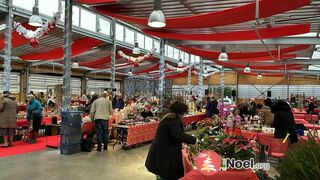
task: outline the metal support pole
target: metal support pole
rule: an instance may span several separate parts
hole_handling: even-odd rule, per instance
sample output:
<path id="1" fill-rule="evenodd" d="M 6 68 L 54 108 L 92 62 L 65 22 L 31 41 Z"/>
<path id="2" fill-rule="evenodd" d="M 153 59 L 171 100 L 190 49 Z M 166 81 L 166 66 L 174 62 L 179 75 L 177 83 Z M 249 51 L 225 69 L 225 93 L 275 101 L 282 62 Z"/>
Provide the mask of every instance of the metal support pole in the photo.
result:
<path id="1" fill-rule="evenodd" d="M 111 49 L 111 81 L 110 85 L 112 89 L 113 88 L 115 87 L 114 83 L 115 85 L 115 73 L 116 57 L 116 22 L 113 18 L 111 26 L 112 33 L 112 37 L 113 43 Z"/>
<path id="2" fill-rule="evenodd" d="M 198 99 L 201 103 L 202 101 L 202 99 L 204 95 L 204 91 L 203 78 L 203 58 L 200 58 L 200 69 L 198 73 L 198 86 L 199 84 Z"/>
<path id="3" fill-rule="evenodd" d="M 12 32 L 12 27 L 13 13 L 12 4 L 12 0 L 7 0 L 8 9 L 8 13 L 6 15 L 6 22 L 5 41 L 5 45 L 4 54 L 5 54 L 4 58 L 4 62 L 3 83 L 3 90 L 6 91 L 10 91 L 10 80 L 11 62 L 11 50 L 12 42 L 11 44 Z"/>
<path id="4" fill-rule="evenodd" d="M 163 108 L 164 98 L 163 89 L 164 91 L 164 75 L 165 59 L 165 41 L 164 39 L 160 39 L 160 61 L 159 68 L 160 72 L 159 70 L 160 75 L 159 80 L 159 94 L 160 110 L 164 109 Z"/>
<path id="5" fill-rule="evenodd" d="M 256 24 L 260 25 L 260 15 L 259 12 L 260 14 L 259 9 L 260 11 L 259 6 L 259 1 L 261 0 L 255 0 L 256 4 L 256 6 L 255 11 L 256 9 L 255 14 Z"/>
<path id="6" fill-rule="evenodd" d="M 188 54 L 188 62 L 189 66 L 188 73 L 188 83 L 187 81 L 188 89 L 187 87 L 188 91 L 188 94 L 191 95 L 192 93 L 191 94 L 192 82 L 192 69 L 191 58 L 191 54 Z"/>
<path id="7" fill-rule="evenodd" d="M 62 111 L 66 111 L 70 110 L 70 102 L 71 94 L 70 89 L 71 89 L 70 85 L 71 79 L 71 53 L 72 33 L 72 1 L 74 0 L 65 0 L 65 20 L 64 39 L 64 65 L 63 70 L 64 74 L 63 74 L 62 101 Z"/>
<path id="8" fill-rule="evenodd" d="M 222 66 L 220 76 L 220 81 L 221 95 L 222 102 L 223 102 L 224 96 L 225 81 L 225 73 L 224 66 Z"/>

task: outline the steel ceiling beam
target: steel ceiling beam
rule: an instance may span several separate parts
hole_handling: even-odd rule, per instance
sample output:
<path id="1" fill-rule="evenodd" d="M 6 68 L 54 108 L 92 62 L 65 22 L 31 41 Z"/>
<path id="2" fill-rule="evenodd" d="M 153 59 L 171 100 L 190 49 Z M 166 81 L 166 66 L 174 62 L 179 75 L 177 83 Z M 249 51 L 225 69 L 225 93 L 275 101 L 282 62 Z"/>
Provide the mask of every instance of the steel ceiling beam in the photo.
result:
<path id="1" fill-rule="evenodd" d="M 238 41 L 194 41 L 184 40 L 182 41 L 178 40 L 168 40 L 169 44 L 178 45 L 261 45 L 261 41 L 259 40 Z M 283 38 L 265 39 L 264 42 L 267 45 L 273 45 L 277 44 L 278 45 L 286 45 L 305 44 L 316 45 L 320 44 L 320 38 L 314 37 L 281 37 Z"/>

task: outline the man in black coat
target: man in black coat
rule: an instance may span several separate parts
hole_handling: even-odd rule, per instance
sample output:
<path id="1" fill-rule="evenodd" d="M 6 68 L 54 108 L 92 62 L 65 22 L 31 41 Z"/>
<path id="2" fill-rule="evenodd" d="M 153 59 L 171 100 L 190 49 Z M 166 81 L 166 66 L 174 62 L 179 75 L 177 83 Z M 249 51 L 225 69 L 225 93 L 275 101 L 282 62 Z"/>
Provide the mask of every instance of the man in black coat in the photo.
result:
<path id="1" fill-rule="evenodd" d="M 283 101 L 279 101 L 272 107 L 271 112 L 274 113 L 274 119 L 272 125 L 275 129 L 275 132 L 274 137 L 277 138 L 285 138 L 288 132 L 290 134 L 289 139 L 291 144 L 294 143 L 298 142 L 298 138 L 296 133 L 295 122 L 293 114 L 289 105 L 289 104 Z"/>
<path id="2" fill-rule="evenodd" d="M 145 164 L 148 170 L 156 175 L 160 176 L 161 179 L 166 180 L 176 180 L 184 176 L 184 171 L 182 159 L 182 143 L 192 144 L 196 144 L 196 138 L 190 135 L 186 134 L 183 130 L 183 126 L 182 115 L 187 112 L 188 106 L 184 103 L 180 101 L 176 101 L 171 104 L 169 108 L 170 112 L 164 115 L 161 119 L 161 121 L 157 130 L 156 136 L 149 150 L 148 156 Z"/>

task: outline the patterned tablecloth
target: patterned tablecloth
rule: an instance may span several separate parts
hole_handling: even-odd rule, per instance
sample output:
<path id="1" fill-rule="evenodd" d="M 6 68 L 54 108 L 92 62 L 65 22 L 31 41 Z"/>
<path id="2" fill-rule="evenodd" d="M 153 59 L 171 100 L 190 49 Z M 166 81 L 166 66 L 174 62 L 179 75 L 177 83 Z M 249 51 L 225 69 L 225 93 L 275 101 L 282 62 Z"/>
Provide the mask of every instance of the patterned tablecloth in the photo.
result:
<path id="1" fill-rule="evenodd" d="M 194 122 L 198 122 L 205 119 L 206 117 L 206 115 L 204 114 L 196 114 L 198 115 L 194 115 L 184 116 L 183 119 L 185 125 L 186 125 L 190 124 Z"/>
<path id="2" fill-rule="evenodd" d="M 144 124 L 128 125 L 114 125 L 115 128 L 122 129 L 125 131 L 127 131 L 122 135 L 126 134 L 126 138 L 123 139 L 123 146 L 126 147 L 138 144 L 145 142 L 152 141 L 154 138 L 155 137 L 158 125 L 158 122 L 156 121 L 152 122 L 149 122 Z"/>

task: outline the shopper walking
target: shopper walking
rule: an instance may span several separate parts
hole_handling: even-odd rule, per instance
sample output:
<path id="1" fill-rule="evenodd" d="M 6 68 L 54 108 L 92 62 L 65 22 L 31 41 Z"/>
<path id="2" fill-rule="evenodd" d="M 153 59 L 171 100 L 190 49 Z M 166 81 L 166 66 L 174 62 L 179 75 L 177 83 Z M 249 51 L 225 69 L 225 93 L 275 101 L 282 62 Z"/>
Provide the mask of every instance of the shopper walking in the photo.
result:
<path id="1" fill-rule="evenodd" d="M 42 115 L 43 107 L 39 101 L 35 99 L 35 96 L 30 94 L 30 95 L 27 96 L 27 101 L 29 102 L 27 106 L 27 119 L 31 125 L 30 121 L 31 122 L 32 120 L 32 128 L 31 137 L 29 141 L 30 144 L 36 143 L 37 141 L 38 134 L 41 124 L 42 119 Z"/>
<path id="2" fill-rule="evenodd" d="M 125 104 L 123 99 L 121 95 L 117 95 L 116 98 L 116 102 L 114 107 L 112 108 L 117 109 L 119 109 L 120 110 L 124 108 Z"/>
<path id="3" fill-rule="evenodd" d="M 190 135 L 186 134 L 183 130 L 183 125 L 182 116 L 188 111 L 188 106 L 184 103 L 180 101 L 177 101 L 170 104 L 169 109 L 170 113 L 168 113 L 162 117 L 159 126 L 157 130 L 156 136 L 149 150 L 145 165 L 149 171 L 157 175 L 158 179 L 169 180 L 176 180 L 184 176 L 184 171 L 182 159 L 182 153 L 181 151 L 182 147 L 182 143 L 192 144 L 196 144 L 196 138 Z"/>
<path id="4" fill-rule="evenodd" d="M 101 151 L 102 149 L 102 142 L 104 145 L 104 150 L 108 150 L 108 122 L 109 118 L 112 113 L 112 103 L 107 99 L 107 95 L 108 96 L 106 92 L 103 92 L 100 98 L 96 100 L 92 103 L 91 111 L 90 112 L 92 120 L 94 120 L 97 137 L 97 142 L 98 144 L 97 151 Z"/>
<path id="5" fill-rule="evenodd" d="M 263 121 L 263 125 L 271 126 L 272 122 L 273 124 L 274 115 L 275 114 L 271 113 L 271 109 L 270 107 L 259 103 L 257 106 L 258 114 L 262 117 Z"/>
<path id="6" fill-rule="evenodd" d="M 16 127 L 17 116 L 16 115 L 18 107 L 17 104 L 14 99 L 16 98 L 12 96 L 10 96 L 10 91 L 4 91 L 3 93 L 3 97 L 0 102 L 0 136 L 3 136 L 4 142 L 3 147 L 13 146 L 12 145 L 13 137 Z"/>

